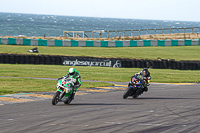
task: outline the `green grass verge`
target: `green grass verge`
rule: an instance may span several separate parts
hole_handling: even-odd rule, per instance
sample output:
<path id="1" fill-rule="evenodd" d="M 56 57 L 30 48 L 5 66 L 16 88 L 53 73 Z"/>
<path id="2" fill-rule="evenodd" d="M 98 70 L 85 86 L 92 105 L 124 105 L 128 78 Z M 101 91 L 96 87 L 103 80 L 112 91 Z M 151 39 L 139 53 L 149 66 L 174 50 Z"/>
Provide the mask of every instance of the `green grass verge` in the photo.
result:
<path id="1" fill-rule="evenodd" d="M 156 47 L 122 47 L 118 48 L 110 47 L 112 48 L 92 47 L 51 47 L 37 46 L 40 53 L 38 54 L 49 55 L 54 55 L 77 56 L 107 57 L 126 58 L 149 59 L 156 59 L 160 57 L 164 59 L 175 59 L 176 61 L 181 60 L 199 60 L 199 56 L 200 46 L 190 46 Z M 30 65 L 4 64 L 0 64 L 0 76 L 23 77 L 53 78 L 57 78 L 62 76 L 66 74 L 70 66 L 52 65 Z M 48 80 L 44 80 L 17 78 L 0 78 L 0 95 L 11 93 L 26 92 L 49 91 L 54 91 L 56 85 L 55 81 Z M 131 79 L 129 77 L 135 73 L 141 71 L 141 68 L 117 68 L 95 67 L 81 67 L 76 66 L 75 68 L 81 73 L 82 79 L 87 80 L 110 81 L 123 82 L 127 82 Z M 200 82 L 200 70 L 181 70 L 159 69 L 150 69 L 152 78 L 152 82 L 174 83 L 191 82 Z M 36 54 L 34 53 L 28 53 L 27 51 L 36 46 L 28 46 L 6 45 L 0 45 L 0 53 L 25 54 Z M 109 86 L 112 84 L 100 83 L 86 82 L 80 87 L 87 88 L 101 86 Z"/>
<path id="2" fill-rule="evenodd" d="M 68 73 L 68 69 L 72 66 L 52 65 L 28 65 L 8 64 L 0 64 L 0 76 L 4 76 L 23 77 L 29 77 L 50 78 L 58 78 Z M 130 76 L 142 70 L 142 68 L 119 68 L 99 67 L 93 67 L 75 66 L 74 68 L 79 71 L 82 77 L 82 79 L 87 80 L 107 81 L 126 82 L 130 80 Z M 200 82 L 200 70 L 181 70 L 161 69 L 149 69 L 151 73 L 152 78 L 152 82 L 176 83 L 187 82 Z"/>
<path id="3" fill-rule="evenodd" d="M 11 94 L 18 93 L 35 92 L 41 92 L 56 91 L 56 87 L 57 81 L 51 80 L 43 80 L 27 78 L 7 78 L 9 77 L 3 78 L 5 77 L 0 77 L 0 95 Z M 113 84 L 106 83 L 100 82 L 82 82 L 82 86 L 78 89 L 84 88 L 101 87 L 108 86 L 112 86 Z"/>
<path id="4" fill-rule="evenodd" d="M 0 76 L 10 76 L 8 77 L 0 77 L 0 95 L 16 93 L 23 92 L 36 92 L 55 91 L 56 81 L 54 80 L 32 79 L 30 78 L 11 78 L 14 77 L 27 77 L 50 78 L 58 78 L 66 74 L 67 74 L 68 70 L 71 66 L 51 65 L 29 65 L 7 64 L 0 64 Z M 128 82 L 133 74 L 138 72 L 142 70 L 141 68 L 119 68 L 97 67 L 92 67 L 74 66 L 80 73 L 82 77 L 82 80 L 90 80 L 105 81 Z M 200 82 L 200 70 L 181 70 L 159 69 L 149 69 L 151 73 L 152 78 L 152 82 L 174 83 L 189 82 Z M 107 86 L 111 86 L 112 84 L 101 82 L 83 82 L 81 88 L 87 88 Z"/>
<path id="5" fill-rule="evenodd" d="M 183 60 L 199 60 L 199 56 L 200 46 L 173 46 L 169 47 L 165 46 L 161 47 L 132 47 L 85 47 L 55 47 L 37 46 L 39 51 L 38 55 L 39 54 L 48 55 L 55 55 L 76 56 L 81 56 L 102 57 L 106 57 L 123 58 L 127 58 L 148 59 L 156 59 L 159 57 L 165 59 L 175 59 L 176 61 Z M 9 45 L 0 45 L 0 49 L 1 49 L 0 53 L 24 54 L 34 54 L 36 53 L 32 53 L 26 52 L 36 46 L 29 46 Z"/>

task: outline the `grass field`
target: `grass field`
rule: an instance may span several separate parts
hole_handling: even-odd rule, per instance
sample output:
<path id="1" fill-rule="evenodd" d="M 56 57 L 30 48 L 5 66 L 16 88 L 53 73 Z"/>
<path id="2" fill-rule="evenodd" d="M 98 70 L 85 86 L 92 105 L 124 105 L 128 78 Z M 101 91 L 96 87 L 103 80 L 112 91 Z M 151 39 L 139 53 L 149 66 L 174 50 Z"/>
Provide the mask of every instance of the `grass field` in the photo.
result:
<path id="1" fill-rule="evenodd" d="M 26 92 L 50 91 L 55 91 L 56 81 L 52 80 L 46 80 L 19 78 L 11 78 L 14 77 L 28 77 L 51 78 L 58 78 L 66 74 L 70 66 L 54 65 L 29 65 L 7 64 L 0 64 L 0 76 L 10 76 L 8 77 L 0 77 L 0 95 L 9 93 Z M 141 68 L 119 68 L 97 67 L 90 67 L 76 66 L 75 68 L 81 73 L 82 79 L 86 80 L 109 81 L 124 82 L 128 82 L 133 74 L 138 72 L 142 70 Z M 200 70 L 181 70 L 159 69 L 150 69 L 151 74 L 152 78 L 152 82 L 176 83 L 189 82 L 200 82 Z M 113 84 L 111 84 L 100 82 L 95 83 L 93 82 L 83 82 L 81 88 L 87 88 L 101 86 L 109 86 Z"/>
<path id="2" fill-rule="evenodd" d="M 157 47 L 122 47 L 118 48 L 114 47 L 106 47 L 108 48 L 102 47 L 55 47 L 37 46 L 39 51 L 38 55 L 39 54 L 48 55 L 55 55 L 76 56 L 80 56 L 101 57 L 109 57 L 120 58 L 124 58 L 151 59 L 156 59 L 159 57 L 163 59 L 175 59 L 176 61 L 183 60 L 200 60 L 200 46 L 185 46 Z M 36 46 L 27 46 L 7 45 L 0 45 L 0 53 L 24 54 L 37 54 L 35 53 L 30 53 L 26 51 L 30 50 Z"/>
<path id="3" fill-rule="evenodd" d="M 57 81 L 55 80 L 47 80 L 41 79 L 43 80 L 38 79 L 24 78 L 16 78 L 0 77 L 0 95 L 9 94 L 17 93 L 24 92 L 22 93 L 31 92 L 41 92 L 56 91 L 56 87 Z M 114 84 L 112 84 L 100 82 L 95 83 L 93 82 L 83 82 L 81 88 L 79 89 L 84 88 L 96 87 L 103 86 L 110 86 Z"/>
<path id="4" fill-rule="evenodd" d="M 68 70 L 71 66 L 55 65 L 28 65 L 8 64 L 0 64 L 0 76 L 22 77 L 29 77 L 50 78 L 58 78 L 66 74 L 67 74 Z M 87 80 L 107 81 L 126 82 L 129 80 L 129 77 L 142 70 L 142 68 L 120 68 L 100 67 L 95 67 L 75 66 L 74 68 L 78 70 L 81 73 L 82 79 Z M 148 69 L 151 73 L 152 78 L 151 82 L 163 82 L 167 83 L 172 82 L 172 83 L 187 82 L 200 82 L 200 70 L 181 70 L 161 69 Z"/>
<path id="5" fill-rule="evenodd" d="M 200 60 L 200 46 L 190 46 L 156 47 L 127 47 L 113 48 L 91 47 L 51 47 L 37 46 L 40 53 L 38 54 L 54 55 L 77 56 L 107 57 L 126 58 L 149 59 L 156 59 L 160 57 L 164 59 L 175 59 L 176 61 L 181 60 Z M 30 65 L 8 64 L 0 64 L 0 76 L 10 76 L 8 77 L 0 77 L 0 95 L 11 93 L 26 92 L 51 91 L 55 91 L 56 81 L 48 80 L 31 79 L 21 78 L 12 78 L 15 77 L 26 77 L 49 78 L 57 78 L 62 76 L 66 74 L 70 66 L 54 65 Z M 82 79 L 86 80 L 109 81 L 124 82 L 128 82 L 133 74 L 138 72 L 142 70 L 142 68 L 119 68 L 97 67 L 90 67 L 76 66 L 75 68 L 81 73 Z M 151 74 L 152 78 L 152 82 L 176 83 L 191 82 L 200 82 L 200 70 L 182 70 L 160 69 L 150 69 Z M 0 53 L 25 54 L 36 54 L 27 52 L 35 46 L 0 45 Z M 109 86 L 113 84 L 111 84 L 100 82 L 96 83 L 92 82 L 83 82 L 81 88 L 87 88 L 101 86 Z"/>

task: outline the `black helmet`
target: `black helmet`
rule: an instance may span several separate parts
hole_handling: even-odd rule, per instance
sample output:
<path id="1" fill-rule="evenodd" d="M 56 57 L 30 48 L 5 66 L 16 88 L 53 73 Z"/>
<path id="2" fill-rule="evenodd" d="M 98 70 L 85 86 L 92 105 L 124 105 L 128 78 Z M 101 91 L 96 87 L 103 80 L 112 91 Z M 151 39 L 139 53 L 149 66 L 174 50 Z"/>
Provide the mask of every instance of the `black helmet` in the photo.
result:
<path id="1" fill-rule="evenodd" d="M 149 73 L 148 68 L 143 68 L 142 73 L 143 76 L 147 76 Z"/>

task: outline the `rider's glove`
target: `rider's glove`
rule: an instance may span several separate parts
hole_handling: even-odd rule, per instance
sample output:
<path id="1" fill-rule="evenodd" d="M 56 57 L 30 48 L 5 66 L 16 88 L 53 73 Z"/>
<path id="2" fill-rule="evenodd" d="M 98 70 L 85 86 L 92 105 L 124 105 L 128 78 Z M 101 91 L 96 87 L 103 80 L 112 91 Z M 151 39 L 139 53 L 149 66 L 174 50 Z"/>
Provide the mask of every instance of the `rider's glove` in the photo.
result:
<path id="1" fill-rule="evenodd" d="M 76 79 L 73 79 L 72 77 L 72 82 L 75 83 L 76 83 Z"/>

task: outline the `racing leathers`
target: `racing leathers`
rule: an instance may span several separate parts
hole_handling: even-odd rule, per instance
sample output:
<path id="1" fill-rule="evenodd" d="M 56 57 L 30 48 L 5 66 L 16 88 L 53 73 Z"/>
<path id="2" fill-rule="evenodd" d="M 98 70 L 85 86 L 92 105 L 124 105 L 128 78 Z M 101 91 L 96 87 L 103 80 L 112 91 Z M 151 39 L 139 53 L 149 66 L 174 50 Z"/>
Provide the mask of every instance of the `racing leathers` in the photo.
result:
<path id="1" fill-rule="evenodd" d="M 72 76 L 71 77 L 69 73 L 66 75 L 60 78 L 58 78 L 58 80 L 64 78 L 71 78 L 73 83 L 74 83 L 73 90 L 74 90 L 71 96 L 72 100 L 74 99 L 75 93 L 77 89 L 81 86 L 81 76 L 79 72 L 80 71 L 75 71 L 75 74 Z"/>
<path id="2" fill-rule="evenodd" d="M 142 89 L 146 92 L 148 91 L 148 88 L 150 80 L 151 79 L 150 72 L 148 72 L 148 74 L 144 76 L 142 73 L 142 70 L 141 72 L 134 74 L 135 75 L 131 77 L 134 77 L 139 78 L 142 85 Z"/>

